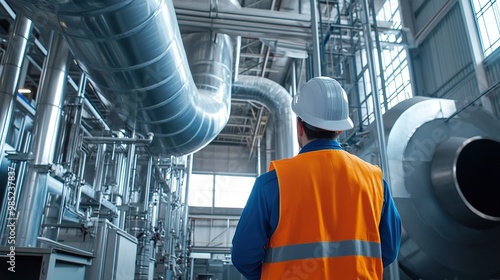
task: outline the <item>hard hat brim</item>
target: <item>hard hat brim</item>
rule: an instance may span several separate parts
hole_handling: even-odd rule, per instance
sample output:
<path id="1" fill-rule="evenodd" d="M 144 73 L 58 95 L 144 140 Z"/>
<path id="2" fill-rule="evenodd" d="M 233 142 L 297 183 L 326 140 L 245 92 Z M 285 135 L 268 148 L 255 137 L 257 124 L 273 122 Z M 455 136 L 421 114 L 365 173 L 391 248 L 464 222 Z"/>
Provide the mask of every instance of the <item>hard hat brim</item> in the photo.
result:
<path id="1" fill-rule="evenodd" d="M 343 120 L 333 121 L 329 121 L 325 120 L 300 112 L 300 109 L 292 104 L 292 111 L 299 117 L 304 121 L 310 125 L 326 130 L 331 131 L 343 131 L 352 129 L 354 126 L 352 120 L 349 118 Z"/>

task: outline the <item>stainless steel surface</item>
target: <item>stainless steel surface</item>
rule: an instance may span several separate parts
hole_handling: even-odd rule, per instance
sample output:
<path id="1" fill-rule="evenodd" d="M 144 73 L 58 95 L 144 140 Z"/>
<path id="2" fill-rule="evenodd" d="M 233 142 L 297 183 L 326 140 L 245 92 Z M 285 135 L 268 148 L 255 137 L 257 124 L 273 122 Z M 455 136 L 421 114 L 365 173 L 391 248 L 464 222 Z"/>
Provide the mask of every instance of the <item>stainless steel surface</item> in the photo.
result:
<path id="1" fill-rule="evenodd" d="M 116 112 L 142 135 L 153 130 L 156 136 L 151 146 L 153 153 L 181 155 L 199 150 L 209 143 L 223 127 L 229 116 L 230 91 L 232 59 L 232 47 L 228 36 L 221 34 L 201 34 L 193 36 L 188 63 L 181 38 L 173 5 L 170 1 L 124 1 L 110 0 L 97 3 L 73 1 L 50 1 L 22 0 L 14 4 L 32 17 L 43 13 L 46 25 L 61 32 L 67 41 L 79 65 L 88 76 L 96 90 L 112 103 Z"/>
<path id="2" fill-rule="evenodd" d="M 117 280 L 119 279 L 130 280 L 134 279 L 135 255 L 138 241 L 135 237 L 118 228 L 106 219 L 101 219 L 95 222 L 95 238 L 89 242 L 64 242 L 66 244 L 78 247 L 83 246 L 92 246 L 90 247 L 85 247 L 86 250 L 93 250 L 93 256 L 92 265 L 87 270 L 85 276 L 85 280 L 103 279 Z"/>
<path id="3" fill-rule="evenodd" d="M 61 280 L 66 279 L 79 280 L 83 280 L 85 276 L 85 272 L 87 267 L 92 264 L 92 255 L 87 252 L 72 249 L 54 242 L 49 242 L 45 239 L 40 239 L 48 248 L 26 248 L 16 247 L 15 256 L 16 254 L 16 261 L 22 261 L 25 266 L 16 265 L 14 273 L 6 272 L 2 273 L 2 279 L 9 280 L 25 279 L 38 280 Z M 4 256 L 10 252 L 10 247 L 0 247 L 0 254 Z"/>
<path id="4" fill-rule="evenodd" d="M 232 90 L 232 98 L 238 100 L 250 100 L 258 102 L 264 105 L 270 111 L 274 118 L 274 129 L 273 138 L 275 151 L 275 159 L 288 158 L 294 156 L 293 144 L 296 139 L 293 135 L 293 130 L 294 120 L 293 113 L 291 109 L 291 96 L 285 89 L 278 84 L 268 79 L 259 77 L 240 75 L 237 81 L 234 82 Z"/>
<path id="5" fill-rule="evenodd" d="M 136 147 L 133 143 L 128 145 L 127 150 L 127 163 L 125 168 L 124 179 L 123 177 L 124 182 L 123 191 L 123 204 L 127 205 L 129 202 L 131 189 L 132 191 L 133 184 L 131 184 L 131 178 L 132 170 L 135 165 L 135 157 Z M 125 228 L 125 219 L 128 211 L 124 209 L 120 211 L 119 224 L 119 228 Z M 135 133 L 133 131 L 131 137 L 135 137 Z"/>
<path id="6" fill-rule="evenodd" d="M 369 5 L 368 0 L 361 0 L 362 12 L 361 18 L 363 30 L 365 50 L 370 78 L 369 80 L 371 88 L 371 93 L 373 105 L 373 112 L 376 129 L 377 141 L 379 152 L 379 161 L 383 174 L 383 178 L 389 182 L 390 182 L 389 161 L 388 159 L 386 142 L 384 130 L 384 122 L 381 110 L 382 104 L 380 101 L 377 72 L 375 66 L 374 49 L 371 31 L 372 25 L 376 28 L 376 22 L 370 22 L 369 11 Z M 399 271 L 398 262 L 393 262 L 390 266 L 386 268 L 387 274 L 390 280 L 399 280 Z M 377 57 L 379 61 L 382 59 L 379 54 Z M 385 90 L 381 91 L 385 93 Z"/>
<path id="7" fill-rule="evenodd" d="M 377 84 L 378 79 L 375 67 L 375 62 L 373 53 L 374 49 L 371 33 L 371 24 L 369 18 L 369 5 L 366 0 L 362 0 L 362 11 L 363 33 L 365 40 L 365 49 L 368 65 L 370 78 L 371 94 L 373 102 L 373 111 L 377 134 L 377 142 L 380 150 L 379 155 L 380 159 L 379 160 L 383 173 L 384 179 L 390 182 L 389 164 L 387 156 L 387 149 L 385 135 L 383 131 L 384 122 L 381 111 L 379 91 Z"/>
<path id="8" fill-rule="evenodd" d="M 59 122 L 61 115 L 66 83 L 66 78 L 69 65 L 69 50 L 66 43 L 62 37 L 54 32 L 49 51 L 43 71 L 40 90 L 40 95 L 34 122 L 33 140 L 30 146 L 30 150 L 33 154 L 33 158 L 24 181 L 18 211 L 18 231 L 17 242 L 19 246 L 34 247 L 36 244 L 48 189 L 47 184 L 47 171 L 46 166 L 52 163 L 56 141 L 58 134 Z"/>
<path id="9" fill-rule="evenodd" d="M 484 228 L 496 225 L 500 220 L 500 208 L 497 202 L 499 192 L 498 187 L 499 180 L 496 168 L 493 164 L 500 156 L 500 142 L 476 136 L 470 138 L 452 137 L 437 146 L 432 160 L 431 171 L 432 182 L 437 196 L 443 206 L 455 220 L 474 228 Z"/>
<path id="10" fill-rule="evenodd" d="M 289 12 L 272 11 L 268 10 L 249 8 L 240 8 L 234 5 L 224 4 L 220 4 L 216 6 L 211 6 L 218 1 L 187 1 L 175 0 L 174 4 L 180 27 L 183 33 L 196 32 L 208 32 L 212 31 L 235 36 L 242 36 L 254 38 L 271 38 L 291 40 L 302 44 L 304 50 L 311 39 L 311 19 L 309 15 Z"/>
<path id="11" fill-rule="evenodd" d="M 181 242 L 183 256 L 184 266 L 187 267 L 188 251 L 189 242 L 188 238 L 190 234 L 188 233 L 189 224 L 188 226 L 189 221 L 188 216 L 189 218 L 189 195 L 191 184 L 190 185 L 191 180 L 193 161 L 193 154 L 188 155 L 186 170 L 186 178 L 184 196 L 183 214 L 182 221 L 183 228 L 182 229 L 182 244 Z"/>
<path id="12" fill-rule="evenodd" d="M 32 27 L 32 21 L 20 15 L 15 22 L 14 26 L 9 39 L 9 47 L 2 58 L 2 67 L 0 79 L 0 151 L 3 151 L 3 147 L 5 143 L 10 125 L 15 101 L 17 96 L 18 86 L 21 70 L 25 56 Z M 3 152 L 0 156 L 0 163 L 3 156 Z"/>
<path id="13" fill-rule="evenodd" d="M 96 193 L 100 193 L 102 190 L 102 186 L 104 183 L 106 172 L 105 168 L 107 165 L 109 158 L 107 155 L 107 144 L 99 144 L 97 148 L 96 157 L 94 168 L 95 173 L 93 177 L 93 181 L 92 186 L 94 190 Z"/>
<path id="14" fill-rule="evenodd" d="M 318 32 L 319 31 L 318 26 L 318 4 L 316 0 L 310 0 L 311 20 L 311 30 L 313 46 L 312 47 L 312 57 L 313 55 L 312 64 L 312 77 L 318 77 L 322 76 L 321 67 L 320 45 Z"/>
<path id="15" fill-rule="evenodd" d="M 133 279 L 139 280 L 148 279 L 149 272 L 150 266 L 150 260 L 152 256 L 152 251 L 151 231 L 150 233 L 151 228 L 146 214 L 140 209 L 135 207 L 128 213 L 127 218 L 129 223 L 129 227 L 128 232 L 133 236 L 137 238 L 138 242 L 138 247 L 136 253 L 136 261 L 135 278 Z"/>
<path id="16" fill-rule="evenodd" d="M 403 237 L 399 254 L 399 266 L 410 275 L 423 279 L 489 279 L 499 273 L 500 252 L 500 223 L 497 219 L 500 213 L 497 201 L 500 182 L 495 165 L 500 152 L 500 123 L 480 107 L 471 107 L 449 120 L 446 120 L 461 106 L 452 100 L 423 98 L 419 97 L 403 101 L 384 114 L 384 120 L 391 180 L 389 184 L 402 219 L 403 229 Z M 375 129 L 372 125 L 370 132 L 360 144 L 360 150 L 352 151 L 366 159 L 379 152 L 375 142 Z"/>
<path id="17" fill-rule="evenodd" d="M 83 141 L 90 143 L 99 143 L 118 144 L 122 144 L 129 143 L 146 145 L 151 143 L 153 140 L 154 136 L 155 135 L 151 132 L 147 134 L 147 138 L 136 138 L 114 137 L 91 137 L 87 136 L 83 137 Z"/>

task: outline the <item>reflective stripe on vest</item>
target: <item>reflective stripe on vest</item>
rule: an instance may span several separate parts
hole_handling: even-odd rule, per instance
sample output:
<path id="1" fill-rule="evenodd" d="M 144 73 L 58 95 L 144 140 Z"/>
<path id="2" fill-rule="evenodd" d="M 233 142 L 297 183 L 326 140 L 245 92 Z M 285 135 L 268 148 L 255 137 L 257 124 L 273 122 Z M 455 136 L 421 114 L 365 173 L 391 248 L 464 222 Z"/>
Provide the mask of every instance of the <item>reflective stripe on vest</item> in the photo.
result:
<path id="1" fill-rule="evenodd" d="M 343 256 L 359 256 L 381 258 L 381 251 L 380 244 L 375 242 L 370 242 L 358 240 L 346 240 L 348 241 L 332 242 L 322 242 L 292 245 L 272 248 L 267 249 L 265 262 L 270 263 L 287 261 L 303 259 L 316 258 L 345 257 Z"/>

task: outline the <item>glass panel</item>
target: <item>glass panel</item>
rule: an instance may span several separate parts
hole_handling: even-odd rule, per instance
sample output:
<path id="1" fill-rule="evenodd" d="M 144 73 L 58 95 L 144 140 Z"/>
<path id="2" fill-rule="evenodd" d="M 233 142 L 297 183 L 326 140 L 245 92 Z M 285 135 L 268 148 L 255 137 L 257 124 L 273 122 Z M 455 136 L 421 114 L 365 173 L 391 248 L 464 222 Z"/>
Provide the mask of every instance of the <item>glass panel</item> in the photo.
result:
<path id="1" fill-rule="evenodd" d="M 213 195 L 213 175 L 191 174 L 190 181 L 188 200 L 188 205 L 191 206 L 208 207 L 212 207 Z"/>
<path id="2" fill-rule="evenodd" d="M 254 177 L 232 176 L 228 176 L 216 175 L 215 180 L 215 207 L 243 208 L 245 205 L 253 186 L 255 179 Z"/>
<path id="3" fill-rule="evenodd" d="M 471 2 L 476 16 L 477 22 L 477 26 L 479 34 L 483 48 L 484 53 L 486 56 L 492 53 L 496 49 L 498 48 L 500 39 L 500 17 L 499 13 L 498 2 L 494 0 L 475 0 Z"/>

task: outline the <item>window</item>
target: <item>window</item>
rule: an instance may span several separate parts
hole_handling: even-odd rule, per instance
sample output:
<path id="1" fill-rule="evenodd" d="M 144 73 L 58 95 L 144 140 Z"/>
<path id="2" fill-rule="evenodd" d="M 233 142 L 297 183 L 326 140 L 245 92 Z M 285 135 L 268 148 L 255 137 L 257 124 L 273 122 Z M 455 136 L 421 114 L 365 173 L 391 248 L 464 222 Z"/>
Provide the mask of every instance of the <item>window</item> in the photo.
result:
<path id="1" fill-rule="evenodd" d="M 378 78 L 379 98 L 382 114 L 400 102 L 413 96 L 407 59 L 407 53 L 403 41 L 401 28 L 402 26 L 399 10 L 398 0 L 386 0 L 378 12 L 377 17 L 377 21 L 386 23 L 379 25 L 379 39 L 381 47 L 380 59 L 382 63 L 385 86 L 385 96 L 383 95 L 382 86 L 380 78 L 381 69 L 379 69 L 378 57 L 378 53 L 376 49 L 372 50 L 375 60 L 375 69 Z M 361 121 L 365 127 L 374 121 L 373 98 L 368 67 L 365 67 L 367 60 L 364 49 L 356 53 L 356 68 L 359 71 L 356 76 L 361 77 L 359 81 L 358 87 L 360 99 L 361 117 Z"/>
<path id="2" fill-rule="evenodd" d="M 381 31 L 380 38 L 381 44 L 385 45 L 382 51 L 382 62 L 384 69 L 384 73 L 386 85 L 386 99 L 389 109 L 398 103 L 404 100 L 412 97 L 412 93 L 411 84 L 405 48 L 400 44 L 402 41 L 401 35 L 390 31 L 385 34 Z M 399 7 L 398 0 L 387 0 L 377 15 L 378 20 L 390 22 L 392 23 L 390 29 L 402 29 L 401 19 L 399 13 Z"/>
<path id="3" fill-rule="evenodd" d="M 214 207 L 220 207 L 243 208 L 247 201 L 252 188 L 255 181 L 255 177 L 231 176 L 226 176 L 216 175 L 215 180 L 215 203 Z"/>
<path id="4" fill-rule="evenodd" d="M 497 0 L 473 0 L 472 2 L 474 11 L 476 16 L 479 33 L 485 56 L 487 56 L 500 46 L 500 16 L 498 4 Z"/>
<path id="5" fill-rule="evenodd" d="M 213 175 L 191 174 L 190 181 L 188 200 L 189 207 L 190 206 L 211 207 L 213 199 Z"/>
<path id="6" fill-rule="evenodd" d="M 217 207 L 240 208 L 244 207 L 251 191 L 256 177 L 242 176 L 208 175 L 204 174 L 192 174 L 190 180 L 189 195 L 188 202 L 189 206 L 210 207 Z"/>

